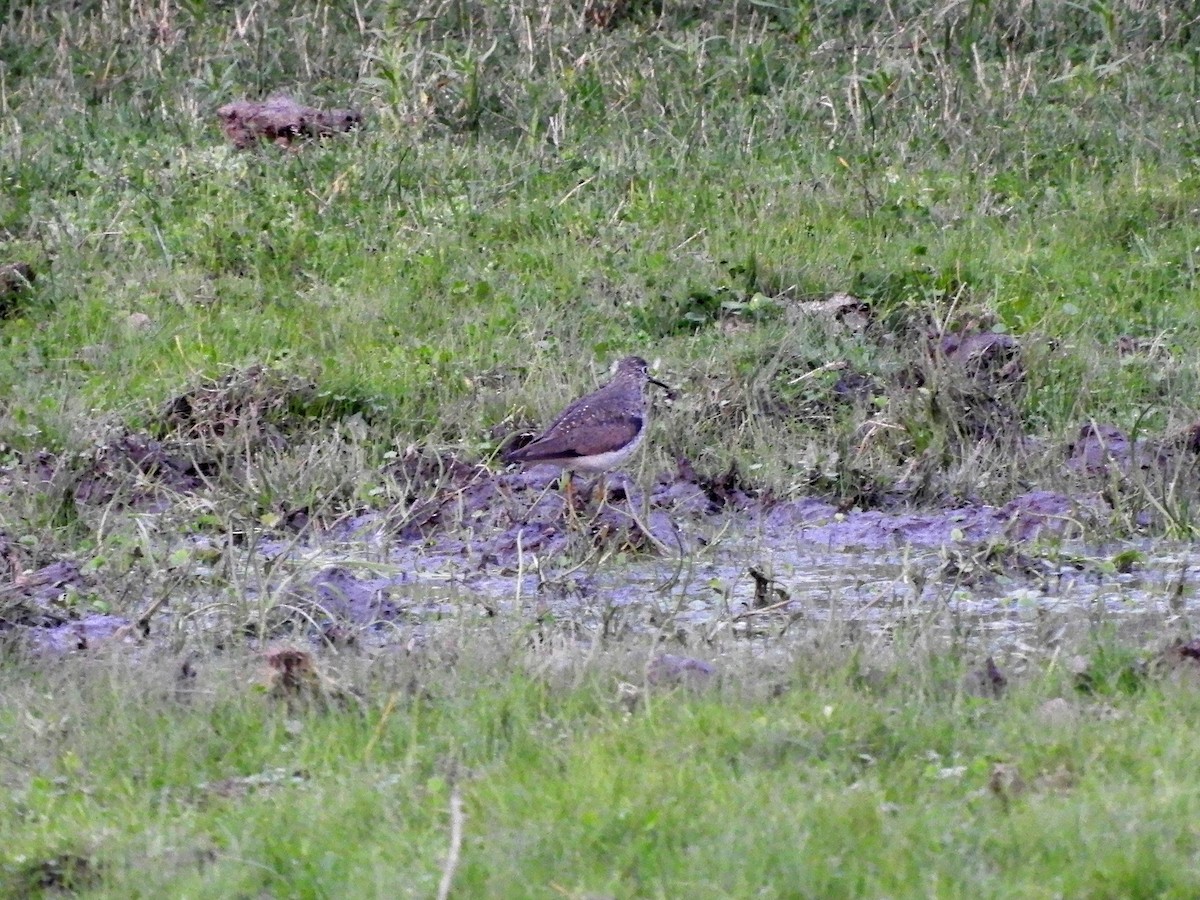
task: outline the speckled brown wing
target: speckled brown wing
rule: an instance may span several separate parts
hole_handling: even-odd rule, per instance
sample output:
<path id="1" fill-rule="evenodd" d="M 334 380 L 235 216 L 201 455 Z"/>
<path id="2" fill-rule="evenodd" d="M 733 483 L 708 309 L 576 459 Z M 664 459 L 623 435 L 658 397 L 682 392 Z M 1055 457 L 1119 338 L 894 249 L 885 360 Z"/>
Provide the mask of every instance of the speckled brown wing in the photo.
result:
<path id="1" fill-rule="evenodd" d="M 613 451 L 626 445 L 638 435 L 643 423 L 641 411 L 627 409 L 624 404 L 612 405 L 602 391 L 579 400 L 570 406 L 534 441 L 508 454 L 508 460 L 518 462 L 541 462 L 573 459 Z"/>

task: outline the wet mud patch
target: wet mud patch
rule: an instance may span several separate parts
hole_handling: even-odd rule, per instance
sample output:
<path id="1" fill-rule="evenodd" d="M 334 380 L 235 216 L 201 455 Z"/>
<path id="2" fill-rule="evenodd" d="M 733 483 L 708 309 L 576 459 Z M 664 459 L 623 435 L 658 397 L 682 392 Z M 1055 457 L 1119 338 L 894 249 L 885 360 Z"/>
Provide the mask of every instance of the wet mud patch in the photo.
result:
<path id="1" fill-rule="evenodd" d="M 402 499 L 391 509 L 348 514 L 329 528 L 308 527 L 300 536 L 263 538 L 244 550 L 268 561 L 273 568 L 291 571 L 275 586 L 259 586 L 248 596 L 250 607 L 270 595 L 271 610 L 245 622 L 249 631 L 266 627 L 268 636 L 294 633 L 296 629 L 321 634 L 340 627 L 388 631 L 392 626 L 458 615 L 470 607 L 482 618 L 496 614 L 517 590 L 517 581 L 530 581 L 530 595 L 572 567 L 586 572 L 570 583 L 576 587 L 590 580 L 590 573 L 618 557 L 625 564 L 682 557 L 702 546 L 707 537 L 693 526 L 713 527 L 712 515 L 741 507 L 752 495 L 733 470 L 713 479 L 697 477 L 685 461 L 676 475 L 660 479 L 646 492 L 622 474 L 612 474 L 596 485 L 577 478 L 575 496 L 570 502 L 553 467 L 497 472 L 450 455 L 413 450 L 390 466 L 388 474 L 401 487 Z M 577 597 L 590 592 L 570 589 Z"/>
<path id="2" fill-rule="evenodd" d="M 487 617 L 517 612 L 618 636 L 627 628 L 730 628 L 748 635 L 786 627 L 798 620 L 851 613 L 867 622 L 884 623 L 899 602 L 918 610 L 957 609 L 984 627 L 1028 627 L 1038 609 L 1099 602 L 1115 613 L 1130 610 L 1128 597 L 1163 587 L 1168 569 L 1157 561 L 1135 575 L 1081 549 L 1066 558 L 1045 549 L 1076 545 L 1107 513 L 1100 493 L 1074 497 L 1050 491 L 1029 491 L 1002 505 L 964 503 L 947 510 L 848 510 L 818 499 L 784 500 L 746 486 L 734 470 L 715 477 L 699 475 L 686 459 L 644 489 L 618 474 L 607 478 L 607 497 L 569 505 L 550 467 L 500 473 L 444 459 L 420 463 L 437 474 L 439 488 L 420 496 L 389 525 L 388 514 L 367 513 L 346 521 L 337 537 L 349 553 L 366 543 L 385 555 L 395 573 L 366 575 L 350 570 L 326 572 L 320 579 L 327 609 L 337 609 L 354 621 L 389 619 L 407 629 L 421 629 L 444 617 Z"/>
<path id="3" fill-rule="evenodd" d="M 113 640 L 121 640 L 132 635 L 131 623 L 124 617 L 102 614 L 86 614 L 79 618 L 50 627 L 30 627 L 22 630 L 27 648 L 37 652 L 65 653 L 94 650 Z"/>
<path id="4" fill-rule="evenodd" d="M 1060 458 L 1069 478 L 1094 490 L 1027 491 L 1001 505 L 961 501 L 947 508 L 918 510 L 895 500 L 892 508 L 859 509 L 821 498 L 781 498 L 746 481 L 736 467 L 707 474 L 682 457 L 673 470 L 641 483 L 620 472 L 598 479 L 576 478 L 570 499 L 554 467 L 501 470 L 448 453 L 412 449 L 379 473 L 395 503 L 381 510 L 359 506 L 332 516 L 259 517 L 253 529 L 217 535 L 183 528 L 170 537 L 194 570 L 178 577 L 191 593 L 158 612 L 153 631 L 161 635 L 192 600 L 235 611 L 197 620 L 194 628 L 229 628 L 238 639 L 306 636 L 342 646 L 369 632 L 387 641 L 448 620 L 518 612 L 618 634 L 623 628 L 711 627 L 720 622 L 746 634 L 836 607 L 883 611 L 902 595 L 924 604 L 942 592 L 968 591 L 961 607 L 978 618 L 998 616 L 1007 595 L 1045 593 L 1096 574 L 1053 564 L 1021 548 L 1077 542 L 1111 522 L 1111 503 L 1104 492 L 1111 467 L 1145 458 L 1177 460 L 1192 452 L 1186 438 L 1158 444 L 1148 458 L 1113 432 L 1092 427 Z M 261 453 L 272 454 L 305 419 L 277 392 L 278 382 L 252 368 L 219 382 L 207 382 L 173 400 L 161 420 L 161 439 L 127 431 L 96 450 L 69 487 L 69 499 L 107 516 L 122 512 L 154 517 L 182 498 L 213 491 L 219 473 L 202 453 L 245 442 L 247 428 Z M 38 632 L 29 645 L 56 651 L 90 650 L 117 636 L 144 637 L 152 623 L 101 614 L 129 602 L 143 611 L 151 599 L 104 587 L 105 604 L 79 603 L 91 588 L 77 566 L 33 568 L 27 555 L 9 541 L 6 629 Z M 48 481 L 62 480 L 63 461 L 41 455 L 30 467 Z M 1103 474 L 1089 474 L 1087 441 L 1103 442 Z M 224 580 L 230 570 L 262 570 L 259 581 Z M 290 397 L 302 400 L 308 388 L 297 381 Z M 1110 587 L 1120 573 L 1102 572 L 1097 577 Z M 1083 472 L 1072 472 L 1071 459 L 1080 459 Z"/>
<path id="5" fill-rule="evenodd" d="M 697 549 L 689 525 L 709 525 L 735 515 L 740 533 L 785 533 L 819 546 L 876 550 L 906 546 L 937 547 L 952 541 L 992 538 L 1027 541 L 1046 535 L 1077 536 L 1095 519 L 1100 497 L 1080 500 L 1049 491 L 1031 491 L 1000 507 L 977 504 L 930 512 L 851 511 L 814 497 L 787 501 L 747 485 L 734 467 L 717 476 L 699 475 L 689 460 L 680 458 L 676 471 L 659 477 L 646 492 L 623 474 L 611 475 L 591 487 L 592 498 L 580 501 L 581 487 L 569 504 L 556 469 L 544 466 L 521 471 L 493 473 L 484 466 L 471 466 L 453 459 L 439 459 L 436 464 L 437 488 L 424 496 L 414 496 L 393 532 L 397 546 L 420 544 L 425 552 L 451 552 L 477 559 L 481 565 L 512 566 L 518 550 L 534 553 L 562 552 L 569 537 L 590 536 L 599 543 L 612 542 L 612 551 L 652 552 L 664 548 L 684 555 Z"/>
<path id="6" fill-rule="evenodd" d="M 808 591 L 828 592 L 847 579 L 895 593 L 904 563 L 918 559 L 927 579 L 991 593 L 1048 577 L 1047 569 L 1013 549 L 1046 539 L 1057 542 L 1079 538 L 1102 504 L 1097 496 L 1086 502 L 1050 492 L 1030 492 L 1000 507 L 978 504 L 931 512 L 848 511 L 816 499 L 782 500 L 744 486 L 734 470 L 717 477 L 699 476 L 687 460 L 644 490 L 618 474 L 606 479 L 605 494 L 569 504 L 552 467 L 498 473 L 448 457 L 424 454 L 401 461 L 399 470 L 417 485 L 431 479 L 393 511 L 360 513 L 304 541 L 304 547 L 320 546 L 330 562 L 289 593 L 288 605 L 321 630 L 339 622 L 358 627 L 417 625 L 469 612 L 481 619 L 524 605 L 596 624 L 615 614 L 652 609 L 660 622 L 664 606 L 682 609 L 681 621 L 703 622 L 721 613 L 757 615 L 763 608 L 786 615 L 812 601 Z M 664 600 L 661 585 L 671 581 L 671 569 L 686 559 L 700 559 L 690 580 Z M 714 582 L 728 586 L 725 596 L 714 594 Z"/>
<path id="7" fill-rule="evenodd" d="M 1081 537 L 1086 525 L 1093 523 L 1100 505 L 1098 496 L 1089 501 L 1076 500 L 1050 491 L 1036 491 L 1018 497 L 1001 507 L 976 504 L 935 512 L 889 512 L 873 510 L 846 513 L 828 503 L 817 500 L 802 500 L 777 503 L 762 511 L 764 527 L 788 532 L 811 544 L 839 549 L 894 550 L 908 546 L 935 548 L 961 542 L 976 542 L 993 539 L 1023 542 L 1043 537 Z"/>
<path id="8" fill-rule="evenodd" d="M 967 504 L 945 511 L 849 511 L 815 499 L 784 500 L 748 489 L 733 471 L 714 478 L 698 475 L 686 461 L 644 489 L 620 475 L 607 478 L 607 494 L 569 504 L 551 468 L 498 472 L 447 457 L 430 455 L 401 462 L 415 489 L 396 509 L 348 514 L 330 528 L 309 527 L 300 535 L 261 538 L 220 551 L 243 569 L 260 567 L 267 578 L 253 585 L 230 584 L 224 601 L 210 598 L 220 586 L 204 575 L 205 604 L 241 609 L 191 625 L 199 629 L 233 628 L 239 640 L 303 639 L 346 648 L 362 641 L 408 644 L 443 620 L 460 623 L 511 615 L 616 637 L 631 630 L 699 631 L 700 636 L 725 628 L 746 636 L 784 631 L 799 622 L 841 616 L 886 628 L 899 604 L 911 616 L 952 609 L 984 628 L 1032 627 L 1038 609 L 1099 603 L 1116 612 L 1129 609 L 1129 596 L 1165 595 L 1167 564 L 1149 553 L 1130 566 L 1044 556 L 1044 548 L 1074 543 L 1102 508 L 1098 495 L 1085 501 L 1050 492 L 1029 492 L 1002 506 Z M 26 634 L 25 646 L 48 652 L 89 651 L 120 638 L 142 638 L 151 629 L 118 616 L 99 615 L 76 599 L 90 589 L 78 567 L 62 563 L 21 575 L 6 587 L 9 631 Z M 162 636 L 189 606 L 175 601 L 156 613 L 153 632 Z M 690 682 L 707 676 L 676 669 L 669 660 L 655 674 L 668 682 Z"/>
<path id="9" fill-rule="evenodd" d="M 411 605 L 403 599 L 392 599 L 391 592 L 402 593 L 401 589 L 412 581 L 407 574 L 357 576 L 348 567 L 332 566 L 317 573 L 307 585 L 312 610 L 322 616 L 321 625 L 336 644 L 337 638 L 328 629 L 333 622 L 345 622 L 361 625 L 397 621 Z"/>

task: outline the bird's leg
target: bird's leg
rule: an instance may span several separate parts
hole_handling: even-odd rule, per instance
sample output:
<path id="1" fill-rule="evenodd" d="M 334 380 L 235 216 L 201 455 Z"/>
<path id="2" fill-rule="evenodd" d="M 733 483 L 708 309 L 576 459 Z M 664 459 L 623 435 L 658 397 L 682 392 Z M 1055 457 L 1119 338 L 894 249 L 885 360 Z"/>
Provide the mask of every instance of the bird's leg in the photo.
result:
<path id="1" fill-rule="evenodd" d="M 597 506 L 597 511 L 601 510 L 604 506 L 608 498 L 608 493 L 606 479 L 606 473 L 601 472 L 591 484 L 588 489 L 588 500 L 590 501 L 595 498 L 597 489 L 600 491 Z"/>
<path id="2" fill-rule="evenodd" d="M 564 493 L 566 508 L 571 512 L 575 511 L 574 489 L 573 490 L 574 473 L 569 469 L 564 469 L 560 479 L 560 485 Z"/>

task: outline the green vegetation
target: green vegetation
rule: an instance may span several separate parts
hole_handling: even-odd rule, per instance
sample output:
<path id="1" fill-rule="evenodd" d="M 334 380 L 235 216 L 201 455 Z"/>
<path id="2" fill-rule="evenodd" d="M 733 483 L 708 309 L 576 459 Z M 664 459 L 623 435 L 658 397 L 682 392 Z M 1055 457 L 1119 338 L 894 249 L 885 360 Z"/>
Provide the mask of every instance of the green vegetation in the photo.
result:
<path id="1" fill-rule="evenodd" d="M 1139 538 L 1195 537 L 1200 499 L 1200 22 L 1175 0 L 622 2 L 85 0 L 0 4 L 0 265 L 30 263 L 36 280 L 12 291 L 0 271 L 0 733 L 0 893 L 133 897 L 434 896 L 445 874 L 459 896 L 1192 897 L 1197 881 L 1193 658 L 1162 646 L 1191 636 L 1189 560 Z M 545 419 L 628 352 L 656 360 L 678 398 L 658 406 L 640 480 L 688 460 L 700 475 L 783 499 L 819 495 L 845 510 L 1005 502 L 1038 488 L 1082 499 L 1078 527 L 1106 547 L 952 538 L 939 563 L 905 554 L 894 586 L 845 623 L 782 610 L 789 586 L 757 572 L 758 631 L 737 616 L 718 556 L 725 535 L 750 547 L 763 525 L 706 518 L 673 576 L 641 605 L 608 595 L 606 561 L 637 556 L 608 533 L 579 531 L 563 556 L 519 554 L 508 606 L 420 570 L 400 612 L 322 650 L 298 697 L 264 686 L 251 650 L 332 630 L 313 579 L 332 568 L 413 571 L 435 541 L 419 534 L 393 559 L 403 529 L 459 491 L 440 525 L 483 570 L 487 521 L 468 508 L 453 466 L 490 465 L 508 434 Z M 225 102 L 277 92 L 315 106 L 361 108 L 364 128 L 318 141 L 233 150 L 215 116 Z M 108 613 L 128 624 L 116 638 L 81 628 L 87 652 L 54 654 L 27 633 Z M 651 683 L 646 664 L 667 646 L 717 662 L 700 687 Z M 1017 609 L 1021 638 L 964 624 L 964 597 Z M 1060 586 L 1076 571 L 1136 588 L 1079 602 Z M 973 671 L 998 643 L 1008 692 L 983 698 Z M 520 579 L 582 598 L 575 622 Z M 686 602 L 725 604 L 702 628 L 676 615 Z M 445 863 L 461 800 L 464 832 L 458 864 Z M 369 511 L 378 535 L 331 529 Z M 1107 618 L 1112 604 L 1150 610 L 1153 621 Z M 515 520 L 528 507 L 497 490 Z M 701 582 L 704 601 L 670 589 Z"/>
<path id="2" fill-rule="evenodd" d="M 657 357 L 682 390 L 678 409 L 660 425 L 654 469 L 681 452 L 711 471 L 756 460 L 756 478 L 780 490 L 819 490 L 869 502 L 870 486 L 891 486 L 915 455 L 939 477 L 932 499 L 975 494 L 1002 501 L 1021 483 L 1062 484 L 1060 457 L 1037 452 L 1015 466 L 1010 451 L 963 470 L 961 438 L 974 442 L 979 423 L 960 428 L 961 398 L 918 391 L 904 373 L 930 366 L 917 350 L 938 334 L 972 327 L 1012 332 L 1021 343 L 1025 380 L 1002 417 L 1057 446 L 1090 419 L 1168 437 L 1197 420 L 1196 187 L 1200 182 L 1196 27 L 1176 3 L 893 4 L 885 18 L 873 3 L 630 4 L 611 30 L 588 27 L 579 7 L 481 2 L 327 5 L 299 14 L 286 4 L 43 4 L 6 7 L 1 221 L 8 255 L 31 258 L 41 274 L 31 301 L 2 327 L 0 439 L 15 450 L 88 448 L 113 418 L 141 428 L 161 405 L 195 381 L 260 362 L 315 382 L 321 399 L 315 420 L 361 415 L 372 457 L 415 441 L 486 457 L 507 417 L 539 421 L 626 351 Z M 274 91 L 324 106 L 355 104 L 368 114 L 363 132 L 295 152 L 231 150 L 222 139 L 214 110 L 226 101 Z M 868 299 L 885 333 L 836 332 L 799 306 L 841 290 Z M 835 360 L 881 381 L 870 403 L 845 402 L 834 371 L 796 386 L 795 378 Z"/>
<path id="3" fill-rule="evenodd" d="M 237 654 L 196 661 L 191 678 L 180 678 L 178 662 L 110 657 L 7 670 L 0 716 L 5 735 L 0 769 L 10 789 L 0 809 L 4 885 L 10 897 L 55 887 L 110 897 L 433 896 L 451 844 L 451 793 L 462 797 L 462 839 L 454 896 L 526 897 L 933 896 L 938 897 L 1189 896 L 1197 877 L 1193 743 L 1185 723 L 1200 711 L 1194 678 L 1097 678 L 1087 694 L 1050 654 L 1026 662 L 1020 684 L 998 700 L 967 691 L 956 657 L 911 634 L 897 642 L 856 641 L 857 653 L 845 654 L 846 635 L 819 629 L 807 649 L 768 641 L 769 655 L 735 644 L 723 645 L 717 682 L 698 690 L 645 685 L 646 646 L 585 652 L 553 641 L 531 651 L 519 636 L 434 642 L 405 657 L 344 655 L 332 663 L 342 690 L 358 689 L 370 700 L 292 709 L 255 688 L 255 674 Z M 1133 674 L 1128 654 L 1093 643 L 1096 665 Z"/>

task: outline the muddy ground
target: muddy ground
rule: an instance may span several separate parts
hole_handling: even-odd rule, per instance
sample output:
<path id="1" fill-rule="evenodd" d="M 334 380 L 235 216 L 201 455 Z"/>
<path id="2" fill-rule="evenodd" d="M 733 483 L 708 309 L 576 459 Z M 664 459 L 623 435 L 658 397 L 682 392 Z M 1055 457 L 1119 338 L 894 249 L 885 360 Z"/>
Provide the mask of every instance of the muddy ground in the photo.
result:
<path id="1" fill-rule="evenodd" d="M 7 582 L 0 591 L 4 631 L 32 648 L 61 651 L 84 650 L 115 638 L 133 641 L 171 632 L 181 613 L 238 588 L 218 578 L 222 558 L 251 556 L 274 567 L 274 578 L 242 590 L 261 615 L 244 627 L 255 639 L 300 636 L 337 643 L 370 635 L 389 640 L 466 613 L 482 620 L 514 610 L 604 630 L 679 625 L 704 629 L 723 622 L 739 628 L 842 610 L 867 618 L 897 606 L 951 599 L 981 623 L 1027 618 L 1030 604 L 1103 601 L 1121 611 L 1135 595 L 1158 607 L 1170 596 L 1192 591 L 1190 564 L 1185 550 L 1106 552 L 1077 543 L 1108 511 L 1103 491 L 1072 497 L 1049 491 L 1029 491 L 1000 506 L 976 503 L 935 510 L 843 509 L 823 499 L 784 499 L 750 485 L 734 469 L 716 476 L 698 474 L 686 458 L 642 489 L 619 472 L 596 484 L 577 478 L 570 504 L 553 467 L 498 470 L 451 456 L 413 450 L 390 465 L 387 475 L 412 491 L 391 509 L 359 509 L 324 522 L 302 509 L 288 511 L 251 539 L 204 531 L 173 539 L 194 567 L 194 597 L 132 597 L 133 614 L 87 607 L 101 575 L 77 557 L 30 566 L 31 548 L 0 535 Z M 114 515 L 153 514 L 207 492 L 211 469 L 146 435 L 126 434 L 98 451 L 70 488 L 71 505 Z M 1115 429 L 1088 426 L 1070 448 L 1064 465 L 1086 469 L 1138 465 L 1141 450 Z M 29 470 L 51 482 L 57 477 L 53 459 L 41 457 Z"/>
<path id="2" fill-rule="evenodd" d="M 980 319 L 955 332 L 933 331 L 920 319 L 908 327 L 919 353 L 884 382 L 839 362 L 781 375 L 791 385 L 827 373 L 826 388 L 784 404 L 781 394 L 752 411 L 744 395 L 708 391 L 709 407 L 682 411 L 697 422 L 733 415 L 812 418 L 842 408 L 860 446 L 903 430 L 878 415 L 882 399 L 895 418 L 912 413 L 915 396 L 942 434 L 949 464 L 982 450 L 1012 470 L 1033 457 L 1061 471 L 1064 490 L 1038 489 L 1036 480 L 996 505 L 933 487 L 940 462 L 899 440 L 885 446 L 895 478 L 869 473 L 858 488 L 854 472 L 823 494 L 816 478 L 809 496 L 778 496 L 737 471 L 701 472 L 685 456 L 649 480 L 615 472 L 596 484 L 579 479 L 570 500 L 550 466 L 522 470 L 412 447 L 376 469 L 351 474 L 392 486 L 389 503 L 367 505 L 338 481 L 359 462 L 339 459 L 345 440 L 320 441 L 321 423 L 355 411 L 328 409 L 314 383 L 256 366 L 201 383 L 171 399 L 142 430 L 124 426 L 84 454 L 29 453 L 1 474 L 6 489 L 64 533 L 75 527 L 86 547 L 101 533 L 133 529 L 143 540 L 124 567 L 113 567 L 110 551 L 44 546 L 37 535 L 0 532 L 0 629 L 32 647 L 82 649 L 116 636 L 133 640 L 179 632 L 180 621 L 201 632 L 241 631 L 260 641 L 287 634 L 337 641 L 366 633 L 389 635 L 467 611 L 485 618 L 514 610 L 592 628 L 696 626 L 812 614 L 952 600 L 983 622 L 1015 597 L 1029 607 L 1070 592 L 1081 604 L 1112 596 L 1120 610 L 1134 589 L 1151 606 L 1193 590 L 1188 550 L 1135 539 L 1176 514 L 1152 492 L 1189 488 L 1200 448 L 1200 426 L 1165 436 L 1131 436 L 1113 425 L 1088 422 L 1064 446 L 1054 447 L 1020 433 L 1017 402 L 1026 381 L 1020 345 Z M 875 335 L 882 349 L 892 336 L 860 301 L 841 295 L 794 314 Z M 275 478 L 277 499 L 246 512 L 228 505 L 251 482 L 266 496 L 269 463 L 292 452 L 298 463 Z M 289 500 L 289 487 L 321 464 L 329 470 L 309 495 L 339 494 L 322 508 Z M 1120 517 L 1134 542 L 1112 551 L 1094 543 Z"/>

